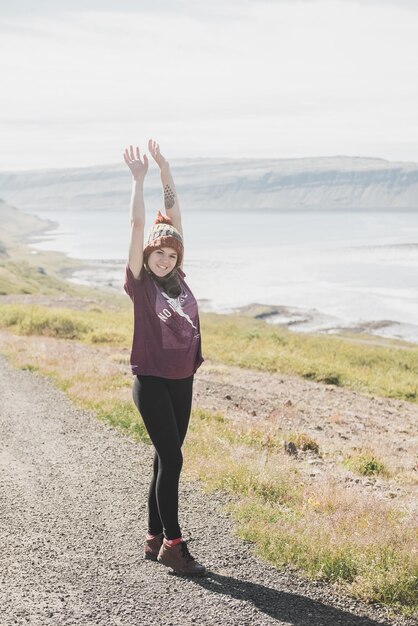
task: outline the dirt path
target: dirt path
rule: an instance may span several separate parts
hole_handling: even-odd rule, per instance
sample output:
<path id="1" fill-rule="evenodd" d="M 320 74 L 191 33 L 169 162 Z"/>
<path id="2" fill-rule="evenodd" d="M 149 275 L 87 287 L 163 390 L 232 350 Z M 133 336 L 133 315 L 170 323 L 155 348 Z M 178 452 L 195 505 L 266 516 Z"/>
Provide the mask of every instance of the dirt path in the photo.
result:
<path id="1" fill-rule="evenodd" d="M 413 625 L 410 619 L 385 621 L 383 609 L 340 597 L 332 587 L 321 583 L 307 583 L 288 573 L 280 573 L 253 557 L 250 546 L 233 537 L 231 521 L 220 512 L 225 497 L 203 495 L 197 483 L 183 482 L 181 486 L 181 520 L 186 536 L 193 536 L 192 551 L 211 570 L 207 577 L 195 580 L 171 575 L 165 567 L 142 559 L 146 494 L 152 451 L 148 446 L 133 443 L 86 412 L 74 408 L 65 396 L 46 379 L 28 372 L 12 369 L 4 358 L 0 357 L 0 389 L 2 401 L 0 412 L 0 539 L 2 547 L 0 559 L 0 626 L 25 625 L 42 626 L 93 625 L 142 626 L 165 625 L 262 626 L 271 624 L 303 626 L 375 626 L 379 624 Z"/>

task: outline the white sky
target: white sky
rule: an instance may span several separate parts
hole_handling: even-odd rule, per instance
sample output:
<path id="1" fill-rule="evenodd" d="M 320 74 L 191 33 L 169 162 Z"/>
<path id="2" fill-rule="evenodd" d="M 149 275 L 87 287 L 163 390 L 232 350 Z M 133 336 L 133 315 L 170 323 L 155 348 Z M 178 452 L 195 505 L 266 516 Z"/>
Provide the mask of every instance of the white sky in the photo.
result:
<path id="1" fill-rule="evenodd" d="M 132 142 L 144 148 L 149 137 L 157 138 L 168 157 L 293 157 L 343 154 L 380 157 L 392 160 L 418 161 L 418 3 L 414 0 L 178 0 L 89 0 L 58 1 L 0 0 L 0 170 L 87 165 L 119 162 L 125 145 Z"/>

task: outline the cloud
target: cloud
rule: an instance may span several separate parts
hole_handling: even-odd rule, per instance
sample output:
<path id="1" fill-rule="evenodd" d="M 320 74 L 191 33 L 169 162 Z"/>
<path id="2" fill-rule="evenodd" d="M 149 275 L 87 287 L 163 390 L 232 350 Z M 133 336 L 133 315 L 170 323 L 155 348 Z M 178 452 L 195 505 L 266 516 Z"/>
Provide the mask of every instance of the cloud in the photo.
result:
<path id="1" fill-rule="evenodd" d="M 65 2 L 57 2 L 53 0 L 39 0 L 35 3 L 30 0 L 15 0 L 1 7 L 0 14 L 12 16 L 43 16 L 60 15 L 66 13 L 81 13 L 85 12 L 106 13 L 110 12 L 124 14 L 128 13 L 143 14 L 157 14 L 161 16 L 174 15 L 186 15 L 199 19 L 203 19 L 207 17 L 219 18 L 237 15 L 248 7 L 258 4 L 258 5 L 281 2 L 313 1 L 311 0 L 229 0 L 226 4 L 225 0 L 212 0 L 208 2 L 204 0 L 76 0 Z"/>
<path id="2" fill-rule="evenodd" d="M 415 20 L 388 2 L 380 9 L 370 0 L 361 4 L 354 0 L 318 0 L 255 2 L 234 0 L 229 6 L 235 17 L 213 14 L 213 19 L 202 19 L 196 14 L 167 10 L 163 18 L 151 8 L 165 3 L 134 3 L 145 10 L 133 12 L 97 10 L 75 12 L 19 17 L 9 15 L 0 20 L 0 70 L 2 74 L 2 127 L 8 139 L 7 158 L 41 158 L 34 145 L 45 151 L 45 157 L 74 162 L 82 144 L 82 159 L 114 160 L 113 155 L 128 138 L 158 134 L 167 138 L 176 153 L 183 156 L 226 155 L 290 156 L 308 154 L 367 152 L 367 146 L 384 146 L 408 144 L 408 155 L 415 149 L 418 85 L 410 73 L 418 51 Z"/>
<path id="3" fill-rule="evenodd" d="M 261 5 L 310 4 L 321 4 L 321 0 L 229 0 L 227 4 L 222 0 L 182 0 L 70 0 L 62 2 L 56 2 L 56 0 L 38 0 L 34 2 L 30 0 L 14 0 L 13 2 L 3 3 L 0 9 L 0 14 L 7 15 L 18 15 L 22 17 L 37 15 L 54 15 L 71 12 L 100 12 L 137 13 L 152 13 L 177 14 L 184 12 L 195 17 L 211 14 L 220 16 L 232 12 L 237 13 L 249 6 Z M 417 0 L 340 0 L 353 4 L 381 6 L 385 4 L 395 6 L 396 8 L 403 7 L 413 10 L 418 10 Z"/>
<path id="4" fill-rule="evenodd" d="M 366 4 L 375 5 L 380 7 L 384 5 L 392 6 L 396 8 L 403 8 L 414 11 L 418 10 L 418 5 L 416 0 L 343 0 L 345 1 L 354 3 L 362 5 Z"/>

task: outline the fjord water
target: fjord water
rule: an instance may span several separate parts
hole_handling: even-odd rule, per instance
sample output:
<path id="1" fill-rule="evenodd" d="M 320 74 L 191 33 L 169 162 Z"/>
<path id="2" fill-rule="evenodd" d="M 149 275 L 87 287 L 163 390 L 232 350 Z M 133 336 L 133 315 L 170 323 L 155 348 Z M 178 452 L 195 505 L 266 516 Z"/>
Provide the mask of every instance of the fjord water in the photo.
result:
<path id="1" fill-rule="evenodd" d="M 343 324 L 352 324 L 361 321 L 391 320 L 408 325 L 418 324 L 418 211 L 311 211 L 248 211 L 182 212 L 185 238 L 185 269 L 189 283 L 198 298 L 208 300 L 212 310 L 227 310 L 251 303 L 276 304 L 311 309 L 336 318 Z M 38 248 L 63 251 L 73 257 L 98 261 L 93 270 L 80 273 L 78 280 L 95 284 L 112 284 L 121 289 L 129 238 L 128 212 L 92 211 L 36 212 L 58 223 L 58 227 L 51 230 L 34 245 Z M 153 215 L 147 215 L 148 226 L 152 225 Z M 418 337 L 407 337 L 418 341 Z"/>

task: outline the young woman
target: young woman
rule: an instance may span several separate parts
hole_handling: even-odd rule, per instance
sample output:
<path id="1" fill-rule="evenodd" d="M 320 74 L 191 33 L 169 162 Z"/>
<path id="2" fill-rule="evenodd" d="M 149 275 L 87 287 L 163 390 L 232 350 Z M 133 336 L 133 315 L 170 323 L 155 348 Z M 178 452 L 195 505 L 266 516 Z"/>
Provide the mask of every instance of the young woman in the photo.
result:
<path id="1" fill-rule="evenodd" d="M 169 165 L 155 141 L 149 140 L 148 148 L 160 169 L 166 215 L 159 213 L 144 245 L 144 231 L 145 215 L 143 185 L 148 168 L 148 160 L 145 153 L 142 160 L 138 147 L 125 150 L 124 159 L 133 176 L 131 207 L 131 239 L 124 287 L 134 304 L 134 331 L 131 355 L 131 366 L 134 376 L 133 397 L 155 449 L 152 477 L 148 495 L 148 530 L 144 550 L 145 558 L 158 561 L 180 574 L 203 575 L 206 569 L 192 557 L 182 536 L 178 520 L 178 488 L 183 459 L 181 449 L 187 430 L 191 411 L 193 376 L 202 361 L 199 317 L 196 300 L 184 280 L 183 263 L 183 234 L 179 204 Z"/>

